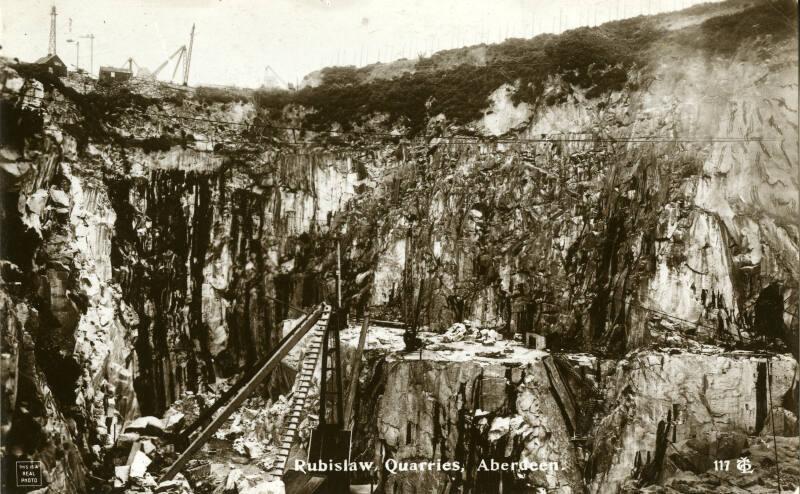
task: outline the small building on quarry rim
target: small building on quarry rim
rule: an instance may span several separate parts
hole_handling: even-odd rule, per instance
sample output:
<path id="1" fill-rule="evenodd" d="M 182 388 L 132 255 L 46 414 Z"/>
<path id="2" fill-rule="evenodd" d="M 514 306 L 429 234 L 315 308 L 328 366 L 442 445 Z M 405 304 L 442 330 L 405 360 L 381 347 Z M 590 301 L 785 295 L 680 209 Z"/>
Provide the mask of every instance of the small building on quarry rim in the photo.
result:
<path id="1" fill-rule="evenodd" d="M 63 77 L 67 75 L 67 65 L 55 54 L 50 54 L 40 58 L 33 63 L 36 65 L 46 67 L 48 72 L 58 77 Z"/>
<path id="2" fill-rule="evenodd" d="M 132 73 L 129 69 L 106 66 L 101 66 L 99 70 L 99 82 L 103 83 L 122 82 L 131 79 Z"/>

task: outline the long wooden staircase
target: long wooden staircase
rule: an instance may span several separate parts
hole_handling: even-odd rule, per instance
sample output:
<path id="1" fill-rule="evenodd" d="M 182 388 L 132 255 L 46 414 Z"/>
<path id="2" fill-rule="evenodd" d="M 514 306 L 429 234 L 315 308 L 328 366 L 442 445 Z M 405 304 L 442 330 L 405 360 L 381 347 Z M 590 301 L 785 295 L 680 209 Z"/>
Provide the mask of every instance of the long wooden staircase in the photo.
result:
<path id="1" fill-rule="evenodd" d="M 270 478 L 282 477 L 284 473 L 292 445 L 297 438 L 298 430 L 306 404 L 306 400 L 313 384 L 313 379 L 321 351 L 322 342 L 328 317 L 327 312 L 322 317 L 313 332 L 307 345 L 300 369 L 294 383 L 291 394 L 289 414 L 284 424 L 280 439 L 280 445 L 278 455 L 272 468 L 269 472 Z"/>

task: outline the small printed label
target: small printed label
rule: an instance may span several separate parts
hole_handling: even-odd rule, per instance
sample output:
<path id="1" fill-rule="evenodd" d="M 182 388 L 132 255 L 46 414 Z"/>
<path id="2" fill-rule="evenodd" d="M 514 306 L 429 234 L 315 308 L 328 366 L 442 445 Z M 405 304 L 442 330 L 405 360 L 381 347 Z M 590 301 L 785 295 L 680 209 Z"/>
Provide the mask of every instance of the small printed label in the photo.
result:
<path id="1" fill-rule="evenodd" d="M 749 457 L 740 457 L 736 462 L 735 466 L 738 471 L 743 474 L 749 474 L 753 472 L 754 468 L 751 461 Z M 731 471 L 731 460 L 714 460 L 714 470 L 717 471 L 725 471 L 723 472 Z"/>
<path id="2" fill-rule="evenodd" d="M 43 487 L 42 465 L 40 461 L 16 461 L 16 475 L 17 487 Z"/>
<path id="3" fill-rule="evenodd" d="M 737 460 L 736 468 L 739 472 L 747 474 L 752 473 L 753 467 L 751 460 L 747 457 L 742 457 Z"/>

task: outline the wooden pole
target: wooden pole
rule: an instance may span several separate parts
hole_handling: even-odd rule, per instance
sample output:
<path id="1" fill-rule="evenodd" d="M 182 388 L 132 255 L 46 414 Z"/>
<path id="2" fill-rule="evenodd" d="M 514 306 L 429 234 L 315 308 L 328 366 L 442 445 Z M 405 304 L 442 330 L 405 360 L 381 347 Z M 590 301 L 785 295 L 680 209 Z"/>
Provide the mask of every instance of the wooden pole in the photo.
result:
<path id="1" fill-rule="evenodd" d="M 337 280 L 337 308 L 341 308 L 342 303 L 341 284 L 341 254 L 340 241 L 341 240 L 337 239 L 337 268 L 336 272 Z"/>
<path id="2" fill-rule="evenodd" d="M 350 384 L 348 390 L 348 397 L 344 416 L 347 429 L 351 429 L 353 425 L 353 419 L 352 414 L 354 402 L 358 386 L 358 382 L 360 371 L 361 359 L 366 339 L 367 331 L 369 326 L 370 316 L 368 311 L 364 316 L 362 327 L 357 347 L 354 356 L 351 374 Z"/>

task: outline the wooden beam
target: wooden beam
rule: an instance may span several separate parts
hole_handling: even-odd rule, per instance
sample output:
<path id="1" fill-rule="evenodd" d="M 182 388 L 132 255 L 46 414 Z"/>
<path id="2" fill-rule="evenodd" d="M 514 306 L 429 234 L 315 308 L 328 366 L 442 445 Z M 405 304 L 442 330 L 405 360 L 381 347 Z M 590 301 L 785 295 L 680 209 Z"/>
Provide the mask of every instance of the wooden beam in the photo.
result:
<path id="1" fill-rule="evenodd" d="M 360 370 L 361 359 L 365 343 L 370 317 L 368 312 L 364 318 L 360 335 L 353 361 L 350 384 L 348 390 L 348 397 L 344 414 L 346 428 L 352 429 L 352 414 L 354 402 L 358 386 L 358 381 Z"/>
<path id="2" fill-rule="evenodd" d="M 564 383 L 559 370 L 551 356 L 547 356 L 542 360 L 552 388 L 554 392 L 554 397 L 559 405 L 565 418 L 569 434 L 577 434 L 578 428 L 576 405 L 568 386 Z"/>
<path id="3" fill-rule="evenodd" d="M 328 311 L 327 307 L 319 306 L 301 326 L 294 330 L 281 341 L 265 364 L 256 373 L 242 389 L 236 393 L 229 404 L 222 408 L 219 414 L 200 433 L 162 477 L 159 482 L 170 480 L 183 469 L 188 461 L 212 436 L 230 416 L 264 380 L 290 350 L 296 345 L 317 322 L 324 312 Z"/>
<path id="4" fill-rule="evenodd" d="M 405 329 L 407 326 L 407 324 L 401 321 L 376 320 L 373 319 L 372 322 L 373 325 L 379 327 L 384 327 L 401 329 Z"/>

